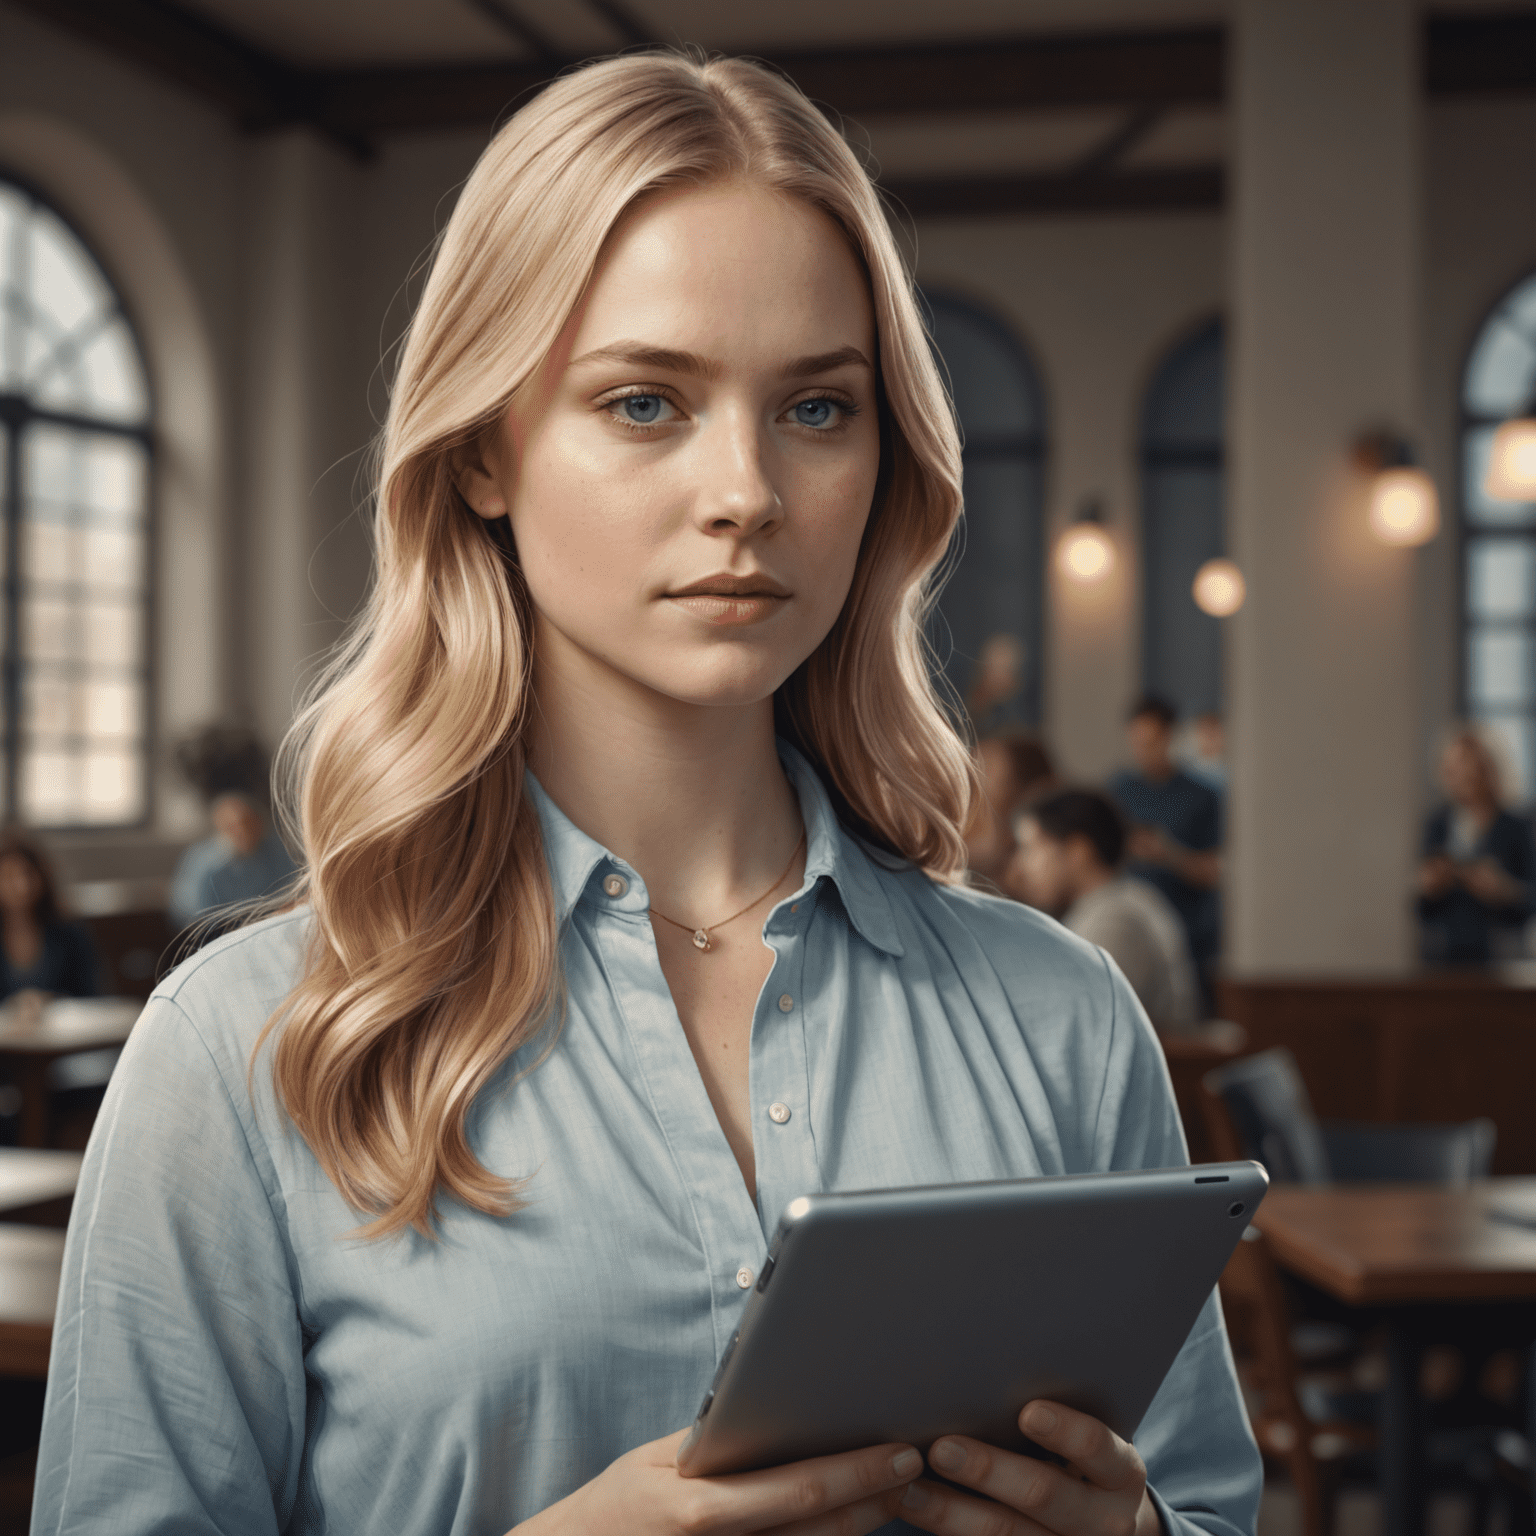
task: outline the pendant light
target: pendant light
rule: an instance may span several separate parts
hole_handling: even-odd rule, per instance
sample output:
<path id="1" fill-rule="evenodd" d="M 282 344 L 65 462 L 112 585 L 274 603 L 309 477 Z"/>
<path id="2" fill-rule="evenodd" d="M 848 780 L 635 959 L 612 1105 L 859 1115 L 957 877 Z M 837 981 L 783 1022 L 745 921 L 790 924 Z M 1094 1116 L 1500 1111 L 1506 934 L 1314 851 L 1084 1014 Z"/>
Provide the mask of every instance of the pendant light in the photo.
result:
<path id="1" fill-rule="evenodd" d="M 1236 613 L 1243 605 L 1246 595 L 1246 583 L 1240 570 L 1234 562 L 1224 557 L 1218 557 L 1204 562 L 1197 572 L 1192 585 L 1192 592 L 1195 603 L 1204 612 L 1214 617 L 1223 618 Z"/>
<path id="2" fill-rule="evenodd" d="M 1536 402 L 1517 417 L 1503 422 L 1494 433 L 1482 490 L 1489 499 L 1523 502 L 1536 501 Z"/>

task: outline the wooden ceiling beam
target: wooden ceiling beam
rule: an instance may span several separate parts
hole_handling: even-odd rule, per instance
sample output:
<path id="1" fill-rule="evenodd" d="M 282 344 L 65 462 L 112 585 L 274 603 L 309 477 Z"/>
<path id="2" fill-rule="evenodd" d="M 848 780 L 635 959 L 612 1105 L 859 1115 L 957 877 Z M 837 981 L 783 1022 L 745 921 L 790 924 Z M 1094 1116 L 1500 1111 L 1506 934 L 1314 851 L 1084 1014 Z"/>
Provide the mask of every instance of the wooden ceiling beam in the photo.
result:
<path id="1" fill-rule="evenodd" d="M 1101 173 L 950 177 L 883 181 L 880 188 L 900 212 L 915 218 L 982 218 L 1016 215 L 1107 213 L 1210 212 L 1222 208 L 1225 188 L 1224 167 L 1206 166 L 1128 170 Z"/>

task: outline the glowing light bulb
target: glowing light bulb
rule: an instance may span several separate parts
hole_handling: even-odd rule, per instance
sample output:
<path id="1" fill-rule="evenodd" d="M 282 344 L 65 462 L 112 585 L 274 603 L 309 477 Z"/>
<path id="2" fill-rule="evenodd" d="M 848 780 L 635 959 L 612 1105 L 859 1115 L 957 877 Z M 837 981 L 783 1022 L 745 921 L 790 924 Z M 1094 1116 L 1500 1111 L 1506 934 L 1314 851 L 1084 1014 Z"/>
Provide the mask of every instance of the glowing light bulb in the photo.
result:
<path id="1" fill-rule="evenodd" d="M 1536 418 L 1527 417 L 1504 422 L 1497 428 L 1492 441 L 1483 487 L 1485 495 L 1493 499 L 1516 501 L 1536 501 Z"/>
<path id="2" fill-rule="evenodd" d="M 1192 590 L 1195 603 L 1203 612 L 1216 617 L 1227 617 L 1237 612 L 1243 605 L 1246 595 L 1246 583 L 1241 571 L 1231 560 L 1218 557 L 1207 561 L 1199 569 L 1194 579 Z"/>
<path id="3" fill-rule="evenodd" d="M 1106 577 L 1114 564 L 1114 548 L 1106 532 L 1094 522 L 1084 522 L 1073 525 L 1063 535 L 1057 549 L 1057 563 L 1062 574 L 1072 581 L 1083 584 L 1094 583 Z"/>
<path id="4" fill-rule="evenodd" d="M 1369 518 L 1374 534 L 1385 543 L 1403 546 L 1421 545 L 1435 536 L 1439 526 L 1438 498 L 1433 482 L 1423 469 L 1407 466 L 1383 469 L 1375 477 L 1371 485 Z"/>

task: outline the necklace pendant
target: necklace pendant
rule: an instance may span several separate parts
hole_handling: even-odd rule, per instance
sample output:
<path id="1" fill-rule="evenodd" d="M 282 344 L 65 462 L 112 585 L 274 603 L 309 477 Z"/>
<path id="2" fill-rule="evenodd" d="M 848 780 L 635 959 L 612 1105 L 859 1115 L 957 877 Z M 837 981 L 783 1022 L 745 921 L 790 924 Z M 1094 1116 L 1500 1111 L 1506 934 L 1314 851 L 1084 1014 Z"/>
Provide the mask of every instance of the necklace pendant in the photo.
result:
<path id="1" fill-rule="evenodd" d="M 712 947 L 710 939 L 706 930 L 700 928 L 693 933 L 692 940 L 695 947 L 702 952 L 709 951 Z"/>

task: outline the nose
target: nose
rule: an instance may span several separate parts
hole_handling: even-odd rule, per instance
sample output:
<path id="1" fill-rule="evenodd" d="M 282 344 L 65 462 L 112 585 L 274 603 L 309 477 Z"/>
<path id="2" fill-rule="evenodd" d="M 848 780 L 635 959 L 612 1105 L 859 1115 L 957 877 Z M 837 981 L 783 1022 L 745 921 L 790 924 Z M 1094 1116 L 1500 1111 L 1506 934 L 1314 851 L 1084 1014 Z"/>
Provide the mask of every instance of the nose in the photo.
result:
<path id="1" fill-rule="evenodd" d="M 765 448 L 759 429 L 748 412 L 727 412 L 707 429 L 700 440 L 701 461 L 695 512 L 700 527 L 708 533 L 748 535 L 770 532 L 783 520 L 784 510 L 765 459 Z"/>

